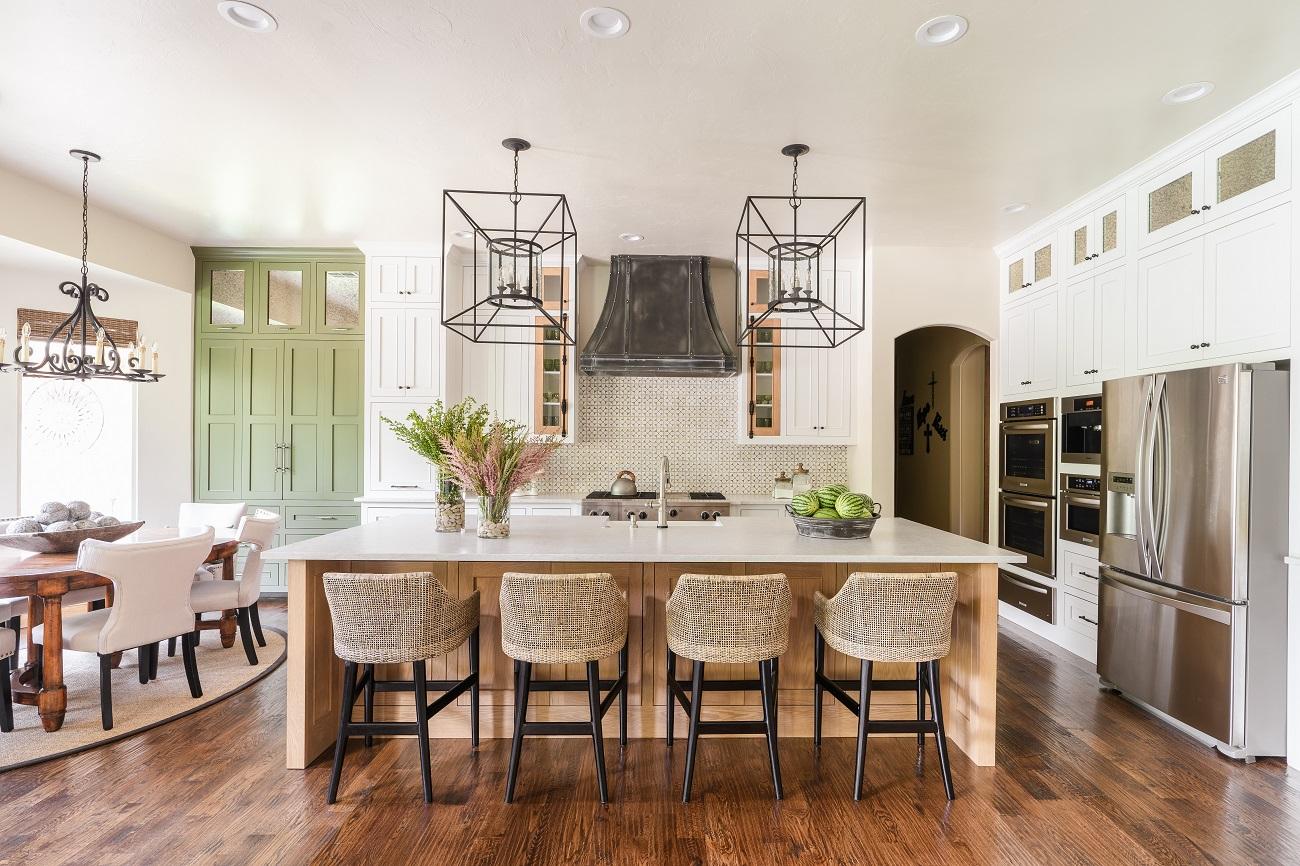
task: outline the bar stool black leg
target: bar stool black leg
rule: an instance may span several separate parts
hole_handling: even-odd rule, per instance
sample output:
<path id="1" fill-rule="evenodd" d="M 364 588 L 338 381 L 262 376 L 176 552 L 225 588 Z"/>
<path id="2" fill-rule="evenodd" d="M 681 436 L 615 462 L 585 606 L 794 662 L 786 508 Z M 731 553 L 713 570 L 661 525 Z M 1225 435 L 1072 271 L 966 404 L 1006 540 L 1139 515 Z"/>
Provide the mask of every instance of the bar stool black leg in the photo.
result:
<path id="1" fill-rule="evenodd" d="M 778 753 L 776 715 L 776 689 L 777 677 L 775 660 L 770 659 L 759 663 L 759 676 L 768 749 L 776 800 L 783 800 L 783 790 Z"/>
<path id="2" fill-rule="evenodd" d="M 873 664 L 871 660 L 862 660 L 860 664 L 860 686 L 858 735 L 854 787 L 854 800 L 860 802 L 864 780 L 871 693 L 871 679 Z"/>
<path id="3" fill-rule="evenodd" d="M 628 647 L 626 641 L 619 653 L 619 677 L 622 682 L 619 704 L 620 715 L 619 720 L 619 740 L 621 748 L 627 746 L 628 702 L 628 689 L 627 685 L 628 665 Z"/>
<path id="4" fill-rule="evenodd" d="M 513 802 L 523 741 L 531 674 L 531 663 L 516 661 L 515 720 L 505 798 L 506 803 Z"/>
<path id="5" fill-rule="evenodd" d="M 814 747 L 821 746 L 822 718 L 823 709 L 822 705 L 824 689 L 818 678 L 824 674 L 825 643 L 820 631 L 814 626 L 814 666 L 815 670 L 813 719 Z"/>
<path id="6" fill-rule="evenodd" d="M 602 804 L 608 804 L 608 790 L 604 755 L 599 676 L 599 665 L 597 661 L 587 661 L 587 679 L 589 703 L 591 715 L 591 734 L 593 742 L 597 777 L 600 800 Z"/>
<path id="7" fill-rule="evenodd" d="M 926 673 L 927 665 L 923 663 L 917 663 L 916 667 L 917 689 L 917 721 L 925 721 L 925 694 L 927 687 Z M 924 750 L 925 736 L 924 732 L 917 732 L 917 745 L 919 750 Z"/>
<path id="8" fill-rule="evenodd" d="M 469 638 L 470 671 L 474 678 L 474 682 L 470 689 L 470 709 L 471 743 L 472 749 L 478 749 L 480 742 L 479 720 L 480 706 L 480 688 L 479 683 L 480 657 L 479 630 L 476 626 L 471 632 Z"/>
<path id="9" fill-rule="evenodd" d="M 955 800 L 955 795 L 950 766 L 943 720 L 940 687 L 939 664 L 938 659 L 928 662 L 927 680 L 932 712 L 936 726 L 936 742 L 941 772 L 948 801 Z"/>
<path id="10" fill-rule="evenodd" d="M 698 741 L 703 689 L 704 662 L 698 661 L 693 661 L 692 686 L 692 695 L 690 713 L 690 722 L 682 801 L 689 802 L 692 786 L 695 761 Z"/>
<path id="11" fill-rule="evenodd" d="M 350 721 L 357 675 L 357 663 L 344 661 L 342 699 L 341 703 L 338 729 L 332 769 L 327 794 L 327 804 L 335 804 L 347 743 L 348 725 Z"/>
<path id="12" fill-rule="evenodd" d="M 424 801 L 427 805 L 433 801 L 428 724 L 427 670 L 425 660 L 419 660 L 412 663 L 412 668 L 414 683 L 416 730 L 420 756 Z"/>
<path id="13" fill-rule="evenodd" d="M 375 689 L 375 666 L 371 664 L 364 664 L 364 671 L 368 676 L 363 695 L 364 702 L 363 707 L 363 721 L 367 723 L 373 722 L 373 712 Z M 367 733 L 364 738 L 364 744 L 367 749 L 373 746 L 373 735 Z"/>
<path id="14" fill-rule="evenodd" d="M 772 726 L 775 733 L 779 726 L 779 702 L 777 699 L 777 695 L 779 687 L 780 667 L 780 658 L 776 657 L 770 661 L 772 701 Z M 773 736 L 777 736 L 774 732 Z"/>
<path id="15" fill-rule="evenodd" d="M 674 731 L 675 715 L 678 703 L 672 687 L 675 677 L 676 654 L 669 648 L 667 654 L 667 680 L 668 684 L 667 701 L 666 734 L 666 744 L 670 747 L 674 744 Z"/>

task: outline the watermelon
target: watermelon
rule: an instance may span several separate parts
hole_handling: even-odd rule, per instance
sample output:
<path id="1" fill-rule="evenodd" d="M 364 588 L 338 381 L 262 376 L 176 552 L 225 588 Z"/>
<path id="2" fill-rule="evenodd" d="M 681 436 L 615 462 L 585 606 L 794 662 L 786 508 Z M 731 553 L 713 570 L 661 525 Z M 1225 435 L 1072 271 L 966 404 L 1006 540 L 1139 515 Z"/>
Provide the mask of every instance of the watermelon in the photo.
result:
<path id="1" fill-rule="evenodd" d="M 829 509 L 834 509 L 837 500 L 841 494 L 848 492 L 848 487 L 840 483 L 818 488 L 815 492 L 822 508 Z"/>
<path id="2" fill-rule="evenodd" d="M 791 508 L 795 514 L 802 516 L 808 516 L 814 513 L 820 507 L 820 503 L 816 495 L 811 492 L 804 492 L 794 496 L 791 502 Z"/>
<path id="3" fill-rule="evenodd" d="M 841 519 L 839 514 L 834 508 L 820 508 L 810 516 L 820 519 Z"/>
<path id="4" fill-rule="evenodd" d="M 870 515 L 870 504 L 867 498 L 859 494 L 851 492 L 845 492 L 838 497 L 835 504 L 835 510 L 840 517 L 848 519 L 863 518 Z"/>

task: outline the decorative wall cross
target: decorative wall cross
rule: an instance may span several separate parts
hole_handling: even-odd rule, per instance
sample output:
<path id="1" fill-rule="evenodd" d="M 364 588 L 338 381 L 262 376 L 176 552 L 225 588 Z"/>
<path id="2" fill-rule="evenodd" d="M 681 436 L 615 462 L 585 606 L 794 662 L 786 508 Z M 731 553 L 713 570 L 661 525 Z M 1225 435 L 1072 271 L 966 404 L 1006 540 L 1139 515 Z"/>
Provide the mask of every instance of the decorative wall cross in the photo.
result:
<path id="1" fill-rule="evenodd" d="M 926 453 L 930 453 L 932 435 L 936 433 L 942 441 L 946 441 L 949 430 L 943 425 L 941 412 L 935 411 L 932 418 L 930 416 L 931 410 L 935 402 L 934 390 L 938 380 L 932 370 L 931 380 L 927 383 L 930 387 L 931 395 L 930 401 L 917 411 L 917 427 L 922 428 L 926 446 Z"/>

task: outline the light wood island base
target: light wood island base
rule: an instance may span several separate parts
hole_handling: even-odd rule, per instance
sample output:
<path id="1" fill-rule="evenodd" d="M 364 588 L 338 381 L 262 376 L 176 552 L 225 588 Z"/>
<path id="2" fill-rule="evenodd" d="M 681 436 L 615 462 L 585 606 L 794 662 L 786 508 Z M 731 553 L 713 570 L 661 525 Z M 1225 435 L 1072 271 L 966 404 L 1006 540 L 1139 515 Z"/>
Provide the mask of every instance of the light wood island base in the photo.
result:
<path id="1" fill-rule="evenodd" d="M 813 593 L 819 590 L 829 598 L 853 571 L 897 572 L 954 571 L 960 575 L 951 654 L 941 661 L 944 714 L 949 739 L 977 765 L 992 766 L 995 760 L 997 633 L 997 563 L 883 562 L 587 562 L 318 560 L 288 557 L 289 595 L 286 763 L 289 769 L 303 769 L 335 743 L 341 687 L 341 664 L 333 654 L 332 627 L 320 575 L 330 571 L 382 572 L 431 571 L 453 593 L 463 597 L 479 591 L 481 612 L 482 737 L 509 737 L 512 729 L 512 662 L 500 649 L 498 602 L 501 575 L 508 570 L 550 573 L 609 571 L 626 588 L 629 600 L 629 737 L 656 738 L 664 736 L 667 707 L 664 605 L 679 575 L 686 572 L 737 574 L 786 573 L 794 596 L 790 647 L 780 664 L 780 734 L 784 737 L 811 737 L 813 688 Z M 530 699 L 530 718 L 541 720 L 587 720 L 586 696 L 578 693 L 534 692 Z M 706 719 L 760 718 L 758 692 L 710 692 L 703 712 Z M 909 692 L 878 692 L 872 695 L 873 719 L 915 719 L 915 696 Z M 468 695 L 430 721 L 431 735 L 445 738 L 468 738 Z M 824 698 L 824 736 L 856 736 L 856 720 L 830 696 Z M 412 720 L 411 695 L 389 692 L 376 695 L 375 720 Z M 464 646 L 452 656 L 428 662 L 430 679 L 458 679 L 468 674 L 468 658 Z M 827 648 L 826 663 L 830 677 L 856 680 L 858 662 Z M 757 678 L 757 665 L 709 665 L 706 676 L 726 679 Z M 582 666 L 537 665 L 538 678 L 583 678 Z M 876 678 L 913 677 L 911 664 L 879 664 Z M 409 677 L 409 666 L 389 666 L 379 677 Z M 616 677 L 616 658 L 601 661 L 602 676 Z M 606 737 L 617 737 L 616 713 L 605 721 Z M 689 664 L 682 661 L 678 676 L 689 677 Z M 685 731 L 685 717 L 679 715 L 678 730 Z"/>

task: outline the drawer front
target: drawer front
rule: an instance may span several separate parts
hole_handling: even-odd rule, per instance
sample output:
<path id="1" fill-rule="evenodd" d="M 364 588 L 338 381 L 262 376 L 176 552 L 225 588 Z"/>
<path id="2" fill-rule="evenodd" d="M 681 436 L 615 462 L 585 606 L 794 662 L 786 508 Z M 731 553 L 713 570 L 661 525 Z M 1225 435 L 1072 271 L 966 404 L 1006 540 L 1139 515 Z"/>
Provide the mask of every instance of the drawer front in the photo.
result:
<path id="1" fill-rule="evenodd" d="M 1062 567 L 1064 571 L 1064 583 L 1069 591 L 1082 596 L 1096 601 L 1098 595 L 1097 560 L 1071 551 L 1065 551 L 1062 557 Z"/>
<path id="2" fill-rule="evenodd" d="M 436 507 L 370 507 L 366 509 L 366 522 L 377 522 L 398 517 L 413 516 L 427 517 L 432 527 L 436 519 Z M 467 503 L 467 513 L 469 508 Z"/>
<path id="3" fill-rule="evenodd" d="M 359 507 L 335 506 L 284 506 L 284 525 L 286 529 L 317 529 L 331 531 L 356 526 L 361 523 Z"/>
<path id="4" fill-rule="evenodd" d="M 999 600 L 1008 603 L 1033 616 L 1049 623 L 1054 623 L 1054 589 L 1022 576 L 1000 569 L 999 574 Z"/>
<path id="5" fill-rule="evenodd" d="M 1092 640 L 1096 641 L 1098 630 L 1098 606 L 1095 600 L 1090 600 L 1067 592 L 1064 597 L 1064 611 L 1065 623 L 1070 630 Z"/>

